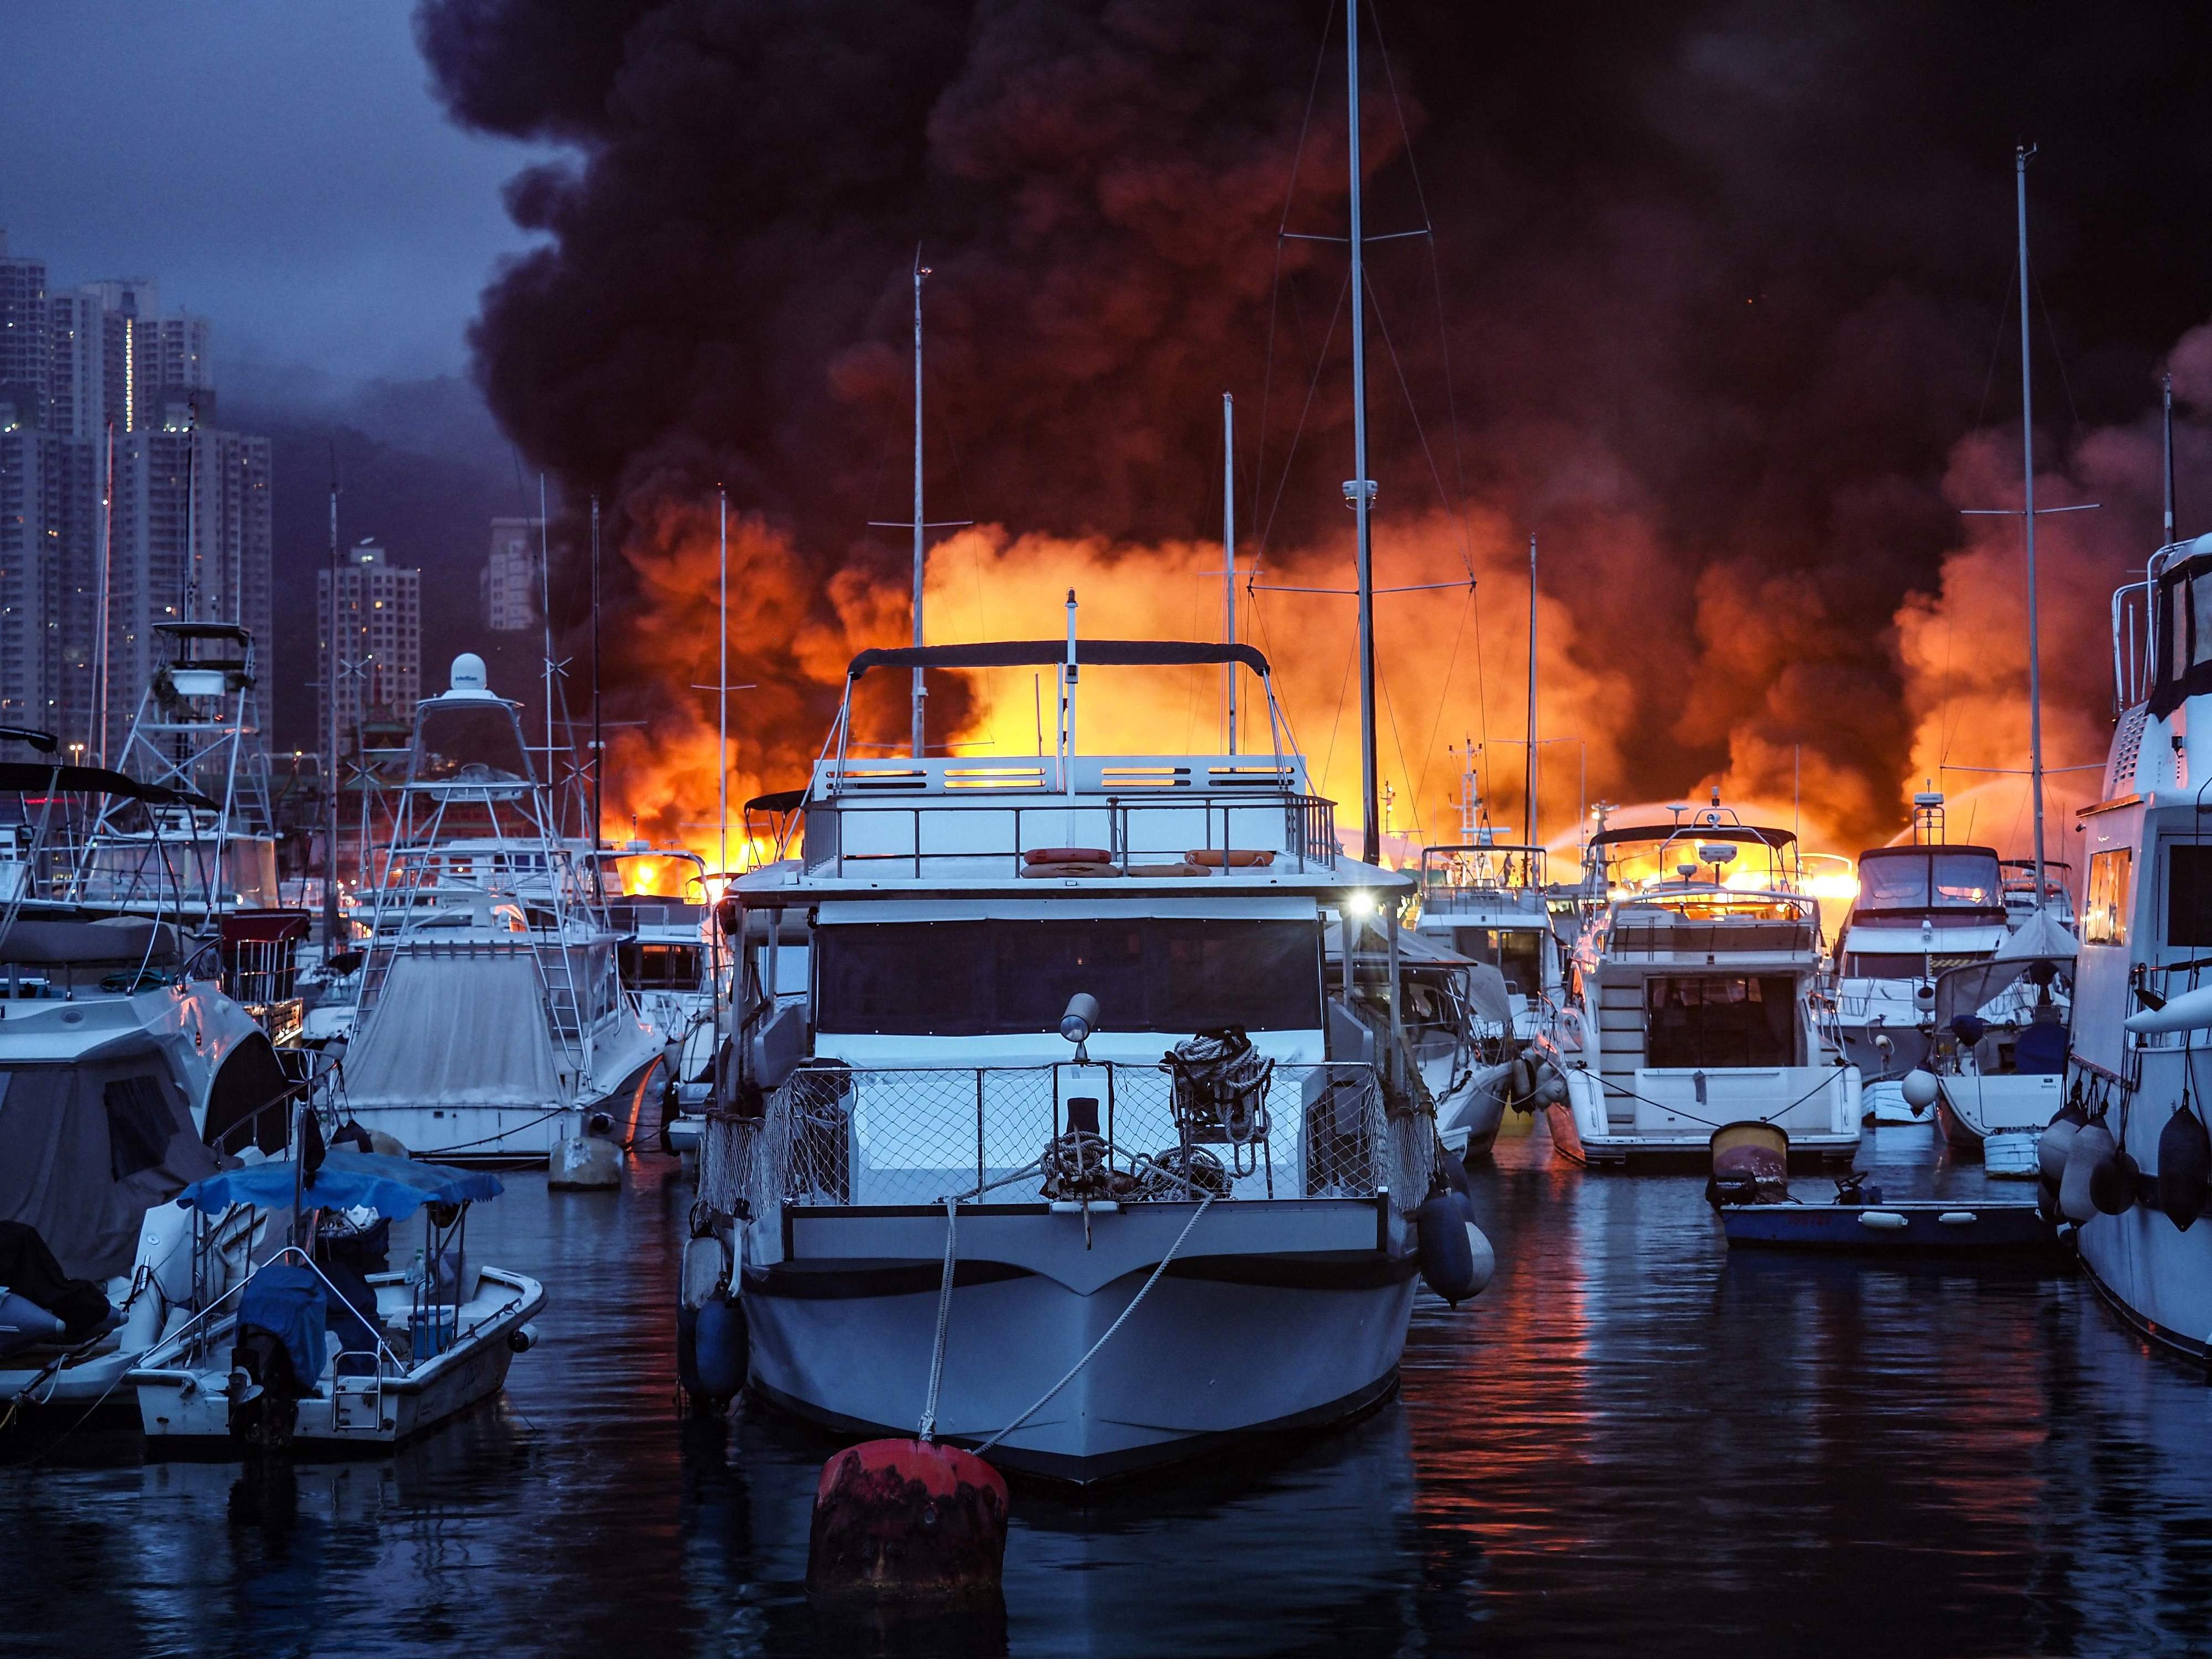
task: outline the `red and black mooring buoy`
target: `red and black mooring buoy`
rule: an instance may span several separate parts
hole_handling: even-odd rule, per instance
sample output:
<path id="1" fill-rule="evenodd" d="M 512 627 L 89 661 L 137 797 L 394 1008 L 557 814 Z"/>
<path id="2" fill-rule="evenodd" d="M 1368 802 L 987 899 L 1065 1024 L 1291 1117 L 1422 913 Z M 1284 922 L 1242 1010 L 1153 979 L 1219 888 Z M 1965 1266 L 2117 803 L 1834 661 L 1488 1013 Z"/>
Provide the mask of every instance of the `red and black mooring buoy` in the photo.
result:
<path id="1" fill-rule="evenodd" d="M 1000 1585 L 1007 1528 L 1008 1493 L 1003 1477 L 984 1459 L 959 1449 L 918 1439 L 880 1439 L 851 1446 L 828 1460 L 820 1476 L 811 1520 L 806 1588 L 812 1594 L 831 1596 L 953 1600 L 995 1596 Z"/>

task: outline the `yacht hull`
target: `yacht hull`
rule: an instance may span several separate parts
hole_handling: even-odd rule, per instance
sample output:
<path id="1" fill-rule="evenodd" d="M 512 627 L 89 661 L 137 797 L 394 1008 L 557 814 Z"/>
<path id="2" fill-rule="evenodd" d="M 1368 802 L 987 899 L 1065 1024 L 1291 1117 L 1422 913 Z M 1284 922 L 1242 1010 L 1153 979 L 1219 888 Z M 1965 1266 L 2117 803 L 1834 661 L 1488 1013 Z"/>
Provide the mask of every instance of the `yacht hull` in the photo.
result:
<path id="1" fill-rule="evenodd" d="M 663 1061 L 657 1048 L 647 1053 L 610 1089 L 584 1093 L 574 1105 L 532 1103 L 501 1105 L 359 1103 L 351 1109 L 364 1127 L 392 1136 L 416 1158 L 466 1167 L 527 1168 L 546 1166 L 562 1141 L 585 1134 L 592 1115 L 604 1112 L 611 1121 L 611 1134 L 617 1141 L 630 1143 L 647 1121 L 647 1097 Z"/>
<path id="2" fill-rule="evenodd" d="M 2063 1078 L 2059 1076 L 2004 1076 L 1982 1078 L 1967 1073 L 1942 1076 L 1936 1107 L 1937 1120 L 1951 1148 L 1978 1155 L 1989 1134 L 2042 1131 L 2063 1105 Z"/>
<path id="3" fill-rule="evenodd" d="M 1438 1109 L 1438 1138 L 1444 1146 L 1464 1159 L 1488 1156 L 1498 1135 L 1506 1109 L 1505 1095 L 1510 1085 L 1511 1065 L 1499 1064 L 1480 1069 L 1455 1097 L 1441 1103 Z"/>
<path id="4" fill-rule="evenodd" d="M 2185 1232 L 2177 1230 L 2164 1214 L 2140 1203 L 2120 1216 L 2095 1215 L 2075 1234 L 2081 1261 L 2099 1293 L 2136 1333 L 2167 1349 L 2198 1362 L 2212 1361 L 2212 1226 L 2201 1218 Z"/>
<path id="5" fill-rule="evenodd" d="M 1032 1205 L 963 1212 L 938 1411 L 939 1437 L 974 1446 L 1015 1420 L 1072 1370 L 1074 1378 L 989 1453 L 994 1462 L 1080 1485 L 1185 1459 L 1244 1437 L 1325 1426 L 1366 1409 L 1394 1387 L 1413 1297 L 1415 1263 L 1405 1244 L 1391 1247 L 1385 1200 L 1224 1202 L 1206 1216 L 1133 1314 L 1130 1308 L 1195 1206 L 1173 1204 L 1092 1210 L 1086 1249 L 1085 1218 Z M 796 1258 L 744 1274 L 753 1389 L 780 1407 L 848 1433 L 912 1434 L 923 1410 L 939 1310 L 942 1261 L 911 1247 L 944 1239 L 943 1212 L 850 1211 L 811 1214 L 795 1226 Z M 1126 1312 L 1128 1319 L 1080 1370 L 1077 1364 Z"/>
<path id="6" fill-rule="evenodd" d="M 1792 1163 L 1849 1163 L 1861 1145 L 1862 1097 L 1858 1073 L 1851 1067 L 1800 1067 L 1685 1073 L 1672 1070 L 1637 1072 L 1633 1085 L 1611 1085 L 1584 1067 L 1565 1072 L 1565 1100 L 1545 1108 L 1556 1150 L 1572 1161 L 1591 1165 L 1701 1160 L 1710 1156 L 1711 1131 L 1725 1123 L 1744 1121 L 1771 1121 L 1787 1132 Z M 1608 1110 L 1610 1099 L 1624 1093 L 1630 1098 L 1633 1115 Z"/>

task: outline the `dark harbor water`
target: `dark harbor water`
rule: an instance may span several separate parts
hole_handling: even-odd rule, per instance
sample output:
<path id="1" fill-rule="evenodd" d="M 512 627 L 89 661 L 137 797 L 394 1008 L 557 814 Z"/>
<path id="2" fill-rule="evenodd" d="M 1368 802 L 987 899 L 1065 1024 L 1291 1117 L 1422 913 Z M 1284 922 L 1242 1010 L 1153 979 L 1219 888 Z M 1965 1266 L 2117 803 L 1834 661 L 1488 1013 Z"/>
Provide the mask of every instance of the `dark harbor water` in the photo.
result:
<path id="1" fill-rule="evenodd" d="M 2081 1279 L 1992 1271 L 1914 1271 L 1729 1256 L 1693 1177 L 1585 1175 L 1553 1160 L 1542 1138 L 1507 1142 L 1475 1181 L 1500 1274 L 1480 1302 L 1455 1314 L 1426 1299 L 1418 1307 L 1400 1399 L 1346 1432 L 1079 1504 L 1017 1487 L 1002 1619 L 858 1628 L 820 1622 L 800 1590 L 811 1486 L 830 1443 L 751 1407 L 721 1425 L 678 1421 L 671 1357 L 672 1260 L 690 1190 L 667 1160 L 647 1160 L 622 1195 L 550 1194 L 531 1176 L 471 1220 L 471 1249 L 548 1283 L 543 1346 L 516 1362 L 506 1401 L 384 1461 L 319 1466 L 249 1481 L 233 1463 L 143 1463 L 134 1434 L 75 1433 L 34 1462 L 18 1439 L 0 1467 L 0 1653 L 710 1654 L 1330 1655 L 1492 1653 L 2110 1654 L 2212 1651 L 2212 1405 L 2203 1376 L 2131 1340 Z M 1981 1191 L 1979 1168 L 1949 1169 L 1919 1127 L 1881 1130 L 1865 1153 L 1892 1196 Z"/>

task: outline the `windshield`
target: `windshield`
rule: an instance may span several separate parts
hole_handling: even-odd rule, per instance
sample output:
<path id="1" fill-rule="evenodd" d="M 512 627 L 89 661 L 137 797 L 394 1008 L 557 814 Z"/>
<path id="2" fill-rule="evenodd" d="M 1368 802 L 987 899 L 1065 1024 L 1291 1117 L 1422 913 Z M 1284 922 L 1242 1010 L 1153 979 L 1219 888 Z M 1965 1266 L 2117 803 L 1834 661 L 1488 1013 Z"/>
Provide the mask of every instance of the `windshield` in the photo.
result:
<path id="1" fill-rule="evenodd" d="M 1866 855 L 1860 863 L 1858 908 L 1863 912 L 1914 912 L 1928 910 L 1986 910 L 2002 908 L 2002 879 L 1996 855 L 1990 852 L 1912 849 Z"/>
<path id="2" fill-rule="evenodd" d="M 416 781 L 481 783 L 530 781 L 533 776 L 513 709 L 502 702 L 471 700 L 450 703 L 434 702 L 422 707 L 416 736 L 413 775 Z"/>
<path id="3" fill-rule="evenodd" d="M 1311 1030 L 1322 1025 L 1320 937 L 1314 922 L 1174 918 L 1073 918 L 853 925 L 824 927 L 816 935 L 819 954 L 817 1028 L 830 1032 L 951 1036 L 1002 1035 L 1055 1032 L 1071 995 L 1086 992 L 1099 1001 L 1102 1030 L 1191 1032 L 1236 1025 L 1252 1030 Z"/>
<path id="4" fill-rule="evenodd" d="M 1510 992 L 1534 1000 L 1541 996 L 1544 987 L 1542 963 L 1547 933 L 1542 930 L 1461 927 L 1454 930 L 1455 949 L 1472 960 L 1499 968 Z"/>

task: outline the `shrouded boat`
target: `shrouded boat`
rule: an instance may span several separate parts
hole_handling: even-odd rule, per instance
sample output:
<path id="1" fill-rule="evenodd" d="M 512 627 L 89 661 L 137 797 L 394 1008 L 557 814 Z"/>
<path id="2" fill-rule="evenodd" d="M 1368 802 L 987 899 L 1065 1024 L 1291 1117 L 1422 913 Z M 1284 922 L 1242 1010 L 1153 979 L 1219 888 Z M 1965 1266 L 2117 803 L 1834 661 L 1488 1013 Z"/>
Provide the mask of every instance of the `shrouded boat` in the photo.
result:
<path id="1" fill-rule="evenodd" d="M 358 1121 L 422 1156 L 461 1164 L 546 1164 L 565 1147 L 628 1140 L 639 1127 L 663 1046 L 639 1018 L 618 977 L 617 941 L 592 883 L 556 830 L 548 793 L 534 775 L 514 705 L 487 690 L 482 659 L 465 653 L 454 662 L 452 689 L 418 705 L 406 772 L 369 909 L 372 928 L 346 1063 L 346 1100 Z"/>

